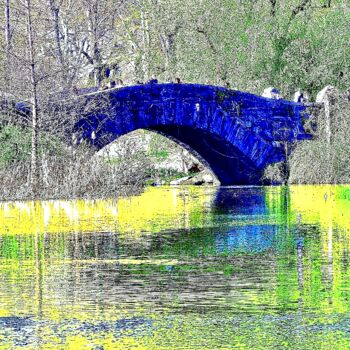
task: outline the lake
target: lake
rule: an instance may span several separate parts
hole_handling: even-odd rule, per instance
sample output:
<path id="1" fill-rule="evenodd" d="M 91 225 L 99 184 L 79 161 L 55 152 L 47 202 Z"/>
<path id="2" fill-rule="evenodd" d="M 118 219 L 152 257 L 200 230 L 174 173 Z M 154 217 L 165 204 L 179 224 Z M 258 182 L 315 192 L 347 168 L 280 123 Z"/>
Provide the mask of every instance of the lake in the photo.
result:
<path id="1" fill-rule="evenodd" d="M 273 349 L 350 349 L 350 186 L 292 186 L 288 187 L 149 187 L 139 196 L 115 199 L 0 203 L 0 349 Z"/>

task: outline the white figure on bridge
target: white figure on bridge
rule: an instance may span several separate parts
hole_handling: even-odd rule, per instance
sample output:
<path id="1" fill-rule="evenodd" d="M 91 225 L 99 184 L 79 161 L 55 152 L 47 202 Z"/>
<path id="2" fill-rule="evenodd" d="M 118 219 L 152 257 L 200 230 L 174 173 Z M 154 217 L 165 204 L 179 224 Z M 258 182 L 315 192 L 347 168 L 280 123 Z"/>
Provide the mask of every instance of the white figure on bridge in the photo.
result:
<path id="1" fill-rule="evenodd" d="M 108 82 L 108 88 L 111 89 L 116 87 L 116 82 L 113 80 L 112 80 Z"/>
<path id="2" fill-rule="evenodd" d="M 76 133 L 73 133 L 72 136 L 72 141 L 73 145 L 77 145 L 78 143 L 78 137 Z"/>
<path id="3" fill-rule="evenodd" d="M 301 103 L 303 99 L 303 94 L 299 88 L 295 93 L 294 96 L 293 101 L 299 103 Z"/>
<path id="4" fill-rule="evenodd" d="M 262 95 L 262 97 L 273 99 L 277 99 L 275 100 L 281 99 L 281 95 L 279 90 L 275 88 L 271 87 L 265 89 Z"/>
<path id="5" fill-rule="evenodd" d="M 307 92 L 301 91 L 301 89 L 299 89 L 295 92 L 294 96 L 293 101 L 299 103 L 307 103 L 309 100 L 309 96 Z"/>

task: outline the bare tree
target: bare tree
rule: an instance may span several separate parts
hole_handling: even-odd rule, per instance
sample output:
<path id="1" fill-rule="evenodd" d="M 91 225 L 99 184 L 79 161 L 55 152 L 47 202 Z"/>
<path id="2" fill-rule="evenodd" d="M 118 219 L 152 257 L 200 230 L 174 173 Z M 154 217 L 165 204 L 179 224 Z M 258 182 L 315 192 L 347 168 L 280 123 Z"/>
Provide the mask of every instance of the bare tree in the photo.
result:
<path id="1" fill-rule="evenodd" d="M 56 50 L 55 49 L 56 54 L 56 58 L 60 67 L 61 67 L 61 76 L 63 83 L 66 79 L 66 75 L 65 70 L 64 59 L 61 44 L 61 38 L 59 22 L 59 17 L 60 7 L 57 3 L 56 0 L 48 0 L 48 4 L 52 17 L 52 25 L 54 33 Z"/>
<path id="2" fill-rule="evenodd" d="M 11 31 L 10 12 L 10 0 L 6 0 L 5 5 L 5 36 L 6 48 L 7 56 L 11 46 Z M 8 55 L 7 58 L 9 58 Z"/>
<path id="3" fill-rule="evenodd" d="M 10 77 L 9 79 L 10 70 L 9 66 L 10 62 L 11 39 L 11 29 L 10 8 L 10 0 L 6 0 L 5 3 L 5 49 L 6 53 L 5 55 L 4 76 L 4 81 L 7 86 L 10 82 Z"/>
<path id="4" fill-rule="evenodd" d="M 32 131 L 31 154 L 31 163 L 30 182 L 33 193 L 37 192 L 37 187 L 39 184 L 38 154 L 39 123 L 38 92 L 37 93 L 38 82 L 36 70 L 34 39 L 34 31 L 32 17 L 32 5 L 31 0 L 25 0 L 24 6 L 26 10 L 27 24 L 27 43 L 28 53 L 30 68 L 30 77 L 31 89 L 32 115 L 31 122 Z"/>

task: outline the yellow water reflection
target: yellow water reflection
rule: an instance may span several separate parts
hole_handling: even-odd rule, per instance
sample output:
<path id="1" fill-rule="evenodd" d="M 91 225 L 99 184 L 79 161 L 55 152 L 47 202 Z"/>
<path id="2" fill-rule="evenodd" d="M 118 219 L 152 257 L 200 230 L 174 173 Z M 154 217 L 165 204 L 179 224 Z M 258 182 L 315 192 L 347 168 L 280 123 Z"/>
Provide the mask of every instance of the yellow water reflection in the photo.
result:
<path id="1" fill-rule="evenodd" d="M 118 199 L 98 200 L 83 200 L 28 202 L 0 202 L 0 233 L 10 235 L 42 233 L 89 232 L 107 232 L 132 233 L 135 238 L 142 233 L 174 228 L 185 228 L 202 227 L 209 223 L 212 218 L 211 211 L 217 190 L 215 188 L 189 187 L 185 189 L 175 188 L 160 189 L 150 187 L 141 195 Z M 289 215 L 288 219 L 294 222 L 300 222 L 310 224 L 315 223 L 328 228 L 330 221 L 338 228 L 350 230 L 350 186 L 291 186 L 288 191 L 288 198 L 286 203 L 286 189 L 282 187 L 265 188 L 266 205 L 271 215 L 275 213 L 283 221 L 288 210 Z"/>
<path id="2" fill-rule="evenodd" d="M 175 188 L 161 189 L 149 187 L 142 195 L 118 199 L 96 200 L 47 201 L 39 202 L 18 202 L 0 203 L 0 233 L 14 235 L 21 234 L 47 233 L 84 232 L 107 232 L 132 233 L 135 238 L 143 232 L 150 232 L 173 228 L 179 228 L 202 227 L 209 219 L 211 207 L 215 189 L 202 187 L 191 187 L 184 189 Z"/>
<path id="3" fill-rule="evenodd" d="M 350 228 L 350 186 L 344 185 L 302 185 L 298 186 L 266 188 L 266 200 L 270 211 L 280 215 L 289 215 L 289 220 L 294 223 L 296 222 L 308 224 L 315 224 L 320 225 L 325 228 L 329 227 L 330 221 L 339 228 L 349 230 Z"/>
<path id="4" fill-rule="evenodd" d="M 317 293 L 317 288 L 312 288 L 311 282 L 306 285 L 308 292 L 306 294 L 314 305 L 317 303 L 330 313 L 334 308 L 340 312 L 349 312 L 349 304 L 347 294 L 350 290 L 350 273 L 347 261 L 347 257 L 350 251 L 350 186 L 308 186 L 304 199 L 302 188 L 298 187 L 293 188 L 293 195 L 292 210 L 302 217 L 302 222 L 312 224 L 318 224 L 322 228 L 320 238 L 320 248 L 319 255 L 323 262 L 318 270 L 310 264 L 305 264 L 308 268 L 308 280 L 314 281 L 313 286 L 319 284 L 319 290 L 323 289 L 328 293 L 328 299 L 320 298 L 320 293 Z"/>
<path id="5" fill-rule="evenodd" d="M 218 188 L 148 188 L 143 195 L 119 199 L 0 203 L 0 349 L 159 349 L 233 349 L 349 349 L 350 303 L 350 186 L 294 186 L 256 189 L 254 200 L 238 200 L 245 190 L 229 189 L 226 198 L 234 199 L 232 207 L 228 199 L 225 208 L 217 208 Z M 234 242 L 234 235 L 247 231 L 260 234 L 257 219 L 266 234 L 255 241 L 274 234 L 271 248 L 259 252 L 221 255 L 217 242 Z M 20 329 L 2 328 L 2 318 L 11 316 L 32 318 L 34 323 Z M 140 246 L 141 255 L 127 256 L 125 237 L 135 241 L 135 249 Z M 175 236 L 164 243 L 163 236 L 167 230 L 185 230 L 186 234 Z M 198 255 L 190 255 L 196 244 L 209 248 Z M 23 335 L 28 346 L 20 345 Z M 186 245 L 190 246 L 188 250 L 181 250 Z M 239 223 L 240 230 L 234 231 Z"/>
<path id="6" fill-rule="evenodd" d="M 350 186 L 327 186 L 293 186 L 291 190 L 292 192 L 292 204 L 291 209 L 296 215 L 300 214 L 302 217 L 302 222 L 309 223 L 318 223 L 323 227 L 327 229 L 332 226 L 349 232 L 350 226 Z"/>

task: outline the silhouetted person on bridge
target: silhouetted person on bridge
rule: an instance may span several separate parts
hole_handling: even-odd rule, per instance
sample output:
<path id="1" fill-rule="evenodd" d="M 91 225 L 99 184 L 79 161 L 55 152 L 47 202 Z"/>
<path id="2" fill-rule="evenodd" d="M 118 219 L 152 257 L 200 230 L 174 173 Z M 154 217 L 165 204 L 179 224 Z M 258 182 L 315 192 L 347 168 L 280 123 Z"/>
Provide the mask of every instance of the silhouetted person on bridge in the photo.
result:
<path id="1" fill-rule="evenodd" d="M 79 91 L 77 87 L 75 86 L 73 86 L 72 91 L 74 95 L 78 95 L 79 93 Z"/>
<path id="2" fill-rule="evenodd" d="M 281 95 L 279 90 L 275 88 L 271 87 L 265 89 L 262 95 L 262 97 L 278 100 L 279 99 L 281 99 Z"/>
<path id="3" fill-rule="evenodd" d="M 117 79 L 116 86 L 117 87 L 123 87 L 124 85 L 123 81 L 121 79 Z"/>
<path id="4" fill-rule="evenodd" d="M 152 77 L 148 82 L 147 80 L 147 84 L 157 84 L 158 82 L 158 80 L 154 77 Z"/>
<path id="5" fill-rule="evenodd" d="M 293 101 L 299 103 L 303 102 L 304 96 L 303 92 L 299 89 L 295 92 L 294 96 Z"/>
<path id="6" fill-rule="evenodd" d="M 309 96 L 307 92 L 303 91 L 300 89 L 299 89 L 295 92 L 294 96 L 293 101 L 299 103 L 305 103 L 309 102 Z"/>

